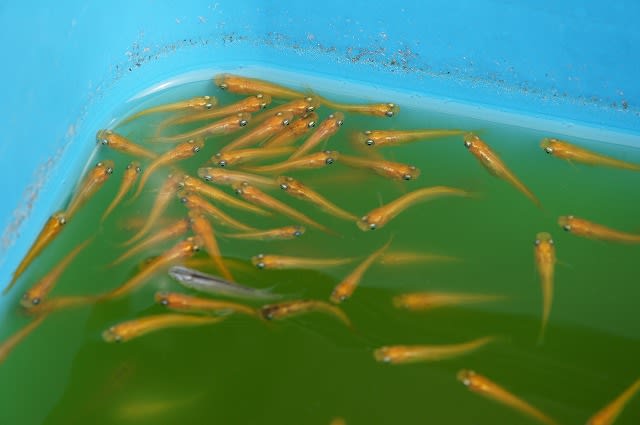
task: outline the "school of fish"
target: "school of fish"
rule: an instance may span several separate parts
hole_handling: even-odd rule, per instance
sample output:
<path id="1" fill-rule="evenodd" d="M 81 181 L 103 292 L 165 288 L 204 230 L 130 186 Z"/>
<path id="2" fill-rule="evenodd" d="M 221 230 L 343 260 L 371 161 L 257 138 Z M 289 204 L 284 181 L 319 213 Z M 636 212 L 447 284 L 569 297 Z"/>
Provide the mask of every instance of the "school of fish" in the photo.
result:
<path id="1" fill-rule="evenodd" d="M 447 262 L 460 260 L 446 255 L 403 251 L 394 247 L 393 236 L 349 257 L 268 254 L 266 241 L 297 240 L 314 231 L 339 240 L 344 236 L 296 207 L 304 203 L 323 215 L 353 223 L 355 231 L 370 232 L 388 225 L 408 209 L 428 210 L 426 203 L 442 198 L 459 198 L 455 205 L 462 209 L 465 202 L 474 202 L 481 194 L 460 187 L 426 186 L 409 191 L 405 187 L 397 198 L 359 213 L 348 211 L 313 187 L 313 178 L 291 177 L 291 171 L 302 171 L 301 176 L 320 174 L 337 163 L 367 173 L 372 173 L 402 185 L 420 178 L 421 172 L 417 165 L 396 162 L 381 156 L 396 146 L 428 140 L 456 143 L 470 152 L 487 172 L 513 187 L 542 211 L 543 203 L 486 141 L 473 131 L 458 129 L 385 129 L 385 124 L 401 111 L 396 103 L 349 104 L 332 101 L 310 91 L 297 90 L 259 79 L 221 73 L 212 79 L 215 89 L 236 95 L 237 101 L 222 105 L 213 94 L 162 104 L 133 112 L 115 128 L 96 131 L 98 149 L 113 150 L 130 158 L 125 164 L 106 158 L 91 166 L 64 208 L 52 213 L 4 289 L 3 296 L 16 289 L 23 292 L 18 306 L 30 315 L 30 322 L 0 342 L 0 365 L 20 343 L 56 312 L 95 303 L 113 302 L 135 293 L 155 277 L 168 274 L 178 283 L 174 291 L 157 291 L 152 301 L 166 308 L 167 312 L 105 324 L 101 337 L 106 343 L 121 343 L 173 328 L 214 326 L 234 314 L 245 315 L 267 323 L 309 314 L 328 315 L 354 333 L 358 328 L 341 305 L 358 296 L 357 288 L 364 285 L 369 269 L 432 261 Z M 107 266 L 111 268 L 135 258 L 148 258 L 134 275 L 95 295 L 55 296 L 55 287 L 88 246 L 100 244 L 99 237 L 89 236 L 61 258 L 55 266 L 35 279 L 27 272 L 56 238 L 64 237 L 64 230 L 110 179 L 120 179 L 116 194 L 103 209 L 101 224 L 142 196 L 153 199 L 144 217 L 131 227 L 130 238 L 122 243 L 122 253 Z M 322 299 L 311 299 L 253 287 L 250 282 L 236 280 L 235 273 L 252 266 L 254 274 L 276 269 L 341 269 L 343 279 Z M 479 335 L 475 339 L 449 344 L 408 344 L 398 341 L 372 349 L 372 360 L 393 365 L 440 361 L 465 356 L 492 344 L 507 343 L 501 335 Z M 541 314 L 537 342 L 543 345 L 552 308 L 557 260 L 555 241 L 548 230 L 522 237 L 533 241 L 533 256 L 541 289 Z M 471 369 L 462 369 L 453 377 L 468 389 L 540 423 L 554 425 L 560 422 L 510 391 Z M 466 304 L 506 302 L 507 297 L 497 293 L 406 292 L 390 299 L 388 304 L 400 310 L 415 312 Z M 556 138 L 544 138 L 539 145 L 546 154 L 571 162 L 640 172 L 640 165 L 612 158 Z M 640 243 L 640 236 L 567 214 L 556 219 L 561 229 L 575 236 L 622 244 Z M 632 385 L 585 421 L 587 425 L 612 425 L 640 388 L 640 377 Z M 221 239 L 246 240 L 266 249 L 243 262 L 227 259 Z M 381 127 L 347 135 L 340 129 L 351 113 L 379 117 Z M 120 130 L 130 123 L 153 115 L 161 117 L 148 140 L 137 140 Z M 290 224 L 265 228 L 262 223 L 276 216 Z M 183 169 L 182 161 L 201 158 L 201 165 L 195 169 Z M 165 213 L 175 204 L 183 207 L 181 217 Z M 216 137 L 234 135 L 231 143 L 216 145 Z M 255 218 L 255 222 L 236 218 L 238 210 Z M 347 423 L 343 418 L 335 418 L 331 423 Z M 171 244 L 159 253 L 156 246 Z"/>

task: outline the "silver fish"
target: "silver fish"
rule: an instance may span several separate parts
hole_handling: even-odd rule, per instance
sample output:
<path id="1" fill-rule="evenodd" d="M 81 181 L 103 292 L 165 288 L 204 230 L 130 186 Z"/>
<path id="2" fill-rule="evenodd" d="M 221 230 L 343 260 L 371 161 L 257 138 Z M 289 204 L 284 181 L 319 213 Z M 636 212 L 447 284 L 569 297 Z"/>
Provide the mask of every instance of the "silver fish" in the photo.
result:
<path id="1" fill-rule="evenodd" d="M 266 289 L 258 289 L 227 281 L 219 277 L 201 272 L 198 270 L 182 266 L 173 266 L 168 271 L 169 275 L 182 285 L 200 292 L 211 294 L 251 300 L 275 300 L 283 298 L 283 295 L 273 293 Z"/>

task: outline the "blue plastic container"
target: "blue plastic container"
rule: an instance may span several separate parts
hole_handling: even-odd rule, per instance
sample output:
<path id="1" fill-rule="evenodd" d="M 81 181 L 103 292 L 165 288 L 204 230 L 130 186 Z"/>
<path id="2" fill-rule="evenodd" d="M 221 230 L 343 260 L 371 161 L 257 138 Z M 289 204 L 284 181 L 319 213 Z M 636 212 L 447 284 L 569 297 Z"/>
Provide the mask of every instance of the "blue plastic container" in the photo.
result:
<path id="1" fill-rule="evenodd" d="M 443 108 L 464 103 L 468 113 L 505 112 L 552 119 L 569 134 L 575 122 L 629 134 L 618 141 L 640 145 L 640 98 L 637 18 L 640 14 L 640 2 L 568 1 L 543 5 L 537 1 L 486 0 L 478 2 L 458 0 L 372 4 L 368 1 L 279 2 L 269 1 L 191 1 L 178 5 L 172 2 L 67 0 L 54 6 L 46 2 L 6 2 L 0 9 L 0 29 L 5 51 L 1 83 L 2 98 L 0 157 L 3 200 L 0 204 L 0 225 L 3 229 L 0 251 L 0 281 L 6 282 L 52 211 L 60 207 L 94 148 L 96 128 L 108 127 L 113 112 L 144 88 L 154 86 L 174 76 L 204 69 L 243 69 L 248 74 L 257 74 L 259 65 L 286 71 L 308 73 L 412 93 L 418 101 L 440 102 Z"/>

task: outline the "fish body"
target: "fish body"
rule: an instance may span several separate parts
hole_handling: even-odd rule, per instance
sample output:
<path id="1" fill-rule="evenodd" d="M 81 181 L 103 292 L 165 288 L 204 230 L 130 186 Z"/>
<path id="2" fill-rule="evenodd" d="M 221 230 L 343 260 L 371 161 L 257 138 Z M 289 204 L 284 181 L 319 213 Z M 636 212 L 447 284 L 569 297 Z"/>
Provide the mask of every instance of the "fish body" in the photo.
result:
<path id="1" fill-rule="evenodd" d="M 5 295 L 15 284 L 17 280 L 39 254 L 43 251 L 45 247 L 49 245 L 62 230 L 67 221 L 65 212 L 56 212 L 48 219 L 43 228 L 25 256 L 21 261 L 13 274 L 10 282 L 3 291 Z"/>
<path id="2" fill-rule="evenodd" d="M 255 167 L 245 167 L 246 171 L 266 173 L 280 173 L 295 170 L 312 169 L 323 168 L 326 166 L 334 164 L 341 155 L 336 151 L 327 150 L 307 155 L 294 160 L 288 160 L 280 163 Z"/>
<path id="3" fill-rule="evenodd" d="M 472 195 L 464 190 L 443 186 L 434 186 L 415 190 L 404 195 L 387 204 L 373 210 L 356 222 L 359 228 L 364 231 L 379 229 L 403 211 L 412 206 L 418 203 L 427 201 L 446 196 L 468 197 Z"/>
<path id="4" fill-rule="evenodd" d="M 136 199 L 142 191 L 147 182 L 150 177 L 157 169 L 173 164 L 174 162 L 190 158 L 199 152 L 204 146 L 204 141 L 201 139 L 192 139 L 177 146 L 173 149 L 161 155 L 149 165 L 143 173 L 139 184 L 137 190 L 131 199 Z"/>
<path id="5" fill-rule="evenodd" d="M 106 218 L 121 201 L 124 197 L 131 189 L 135 183 L 136 180 L 141 171 L 140 163 L 137 161 L 132 161 L 127 165 L 120 188 L 114 198 L 101 217 L 101 221 L 104 221 Z"/>
<path id="6" fill-rule="evenodd" d="M 325 98 L 321 98 L 321 103 L 330 108 L 342 111 L 367 115 L 390 118 L 396 115 L 399 111 L 399 106 L 394 103 L 383 103 L 361 104 L 350 104 L 332 101 Z"/>
<path id="7" fill-rule="evenodd" d="M 191 296 L 174 292 L 157 292 L 155 295 L 155 301 L 171 310 L 186 313 L 195 313 L 221 315 L 225 315 L 231 313 L 237 313 L 247 315 L 253 317 L 260 317 L 259 312 L 254 308 L 245 305 L 232 302 Z"/>
<path id="8" fill-rule="evenodd" d="M 440 292 L 423 292 L 407 293 L 393 297 L 393 306 L 412 311 L 424 311 L 441 307 L 463 305 L 490 302 L 502 300 L 507 298 L 499 295 L 464 293 Z"/>
<path id="9" fill-rule="evenodd" d="M 483 396 L 520 412 L 546 425 L 558 425 L 556 421 L 541 411 L 498 385 L 487 378 L 471 370 L 463 369 L 458 372 L 457 379 L 473 392 L 477 393 Z"/>
<path id="10" fill-rule="evenodd" d="M 332 316 L 343 322 L 346 326 L 351 327 L 351 322 L 347 315 L 339 308 L 323 301 L 315 300 L 296 300 L 275 304 L 265 305 L 260 310 L 264 319 L 269 320 L 279 320 L 313 312 L 321 312 Z"/>
<path id="11" fill-rule="evenodd" d="M 303 117 L 292 122 L 286 127 L 267 141 L 263 143 L 263 147 L 289 146 L 295 143 L 298 139 L 311 130 L 316 127 L 319 119 L 318 114 L 314 112 L 311 112 Z"/>
<path id="12" fill-rule="evenodd" d="M 244 128 L 248 125 L 252 117 L 250 113 L 242 112 L 236 114 L 230 115 L 214 122 L 190 131 L 169 136 L 161 136 L 153 139 L 154 142 L 176 142 L 199 138 L 206 138 L 215 136 L 231 134 Z"/>
<path id="13" fill-rule="evenodd" d="M 435 262 L 457 262 L 462 260 L 455 257 L 445 255 L 403 251 L 386 252 L 381 258 L 379 262 L 381 264 L 392 266 L 400 265 L 421 264 L 425 264 Z"/>
<path id="14" fill-rule="evenodd" d="M 69 221 L 75 214 L 102 186 L 112 174 L 114 169 L 114 162 L 110 160 L 105 160 L 96 163 L 96 165 L 83 180 L 80 186 L 72 198 L 66 210 L 66 217 Z"/>
<path id="15" fill-rule="evenodd" d="M 391 243 L 391 238 L 386 244 L 372 253 L 367 257 L 346 277 L 336 286 L 330 296 L 330 300 L 334 303 L 340 303 L 351 297 L 362 279 L 364 274 L 379 258 L 385 251 Z"/>
<path id="16" fill-rule="evenodd" d="M 536 206 L 541 207 L 541 203 L 529 188 L 524 185 L 506 165 L 489 147 L 489 146 L 476 135 L 469 133 L 464 136 L 464 142 L 465 146 L 479 161 L 489 173 L 508 182 L 531 200 Z"/>
<path id="17" fill-rule="evenodd" d="M 198 270 L 181 266 L 174 266 L 169 269 L 169 275 L 185 287 L 201 292 L 213 295 L 250 300 L 267 301 L 280 299 L 282 296 L 263 289 L 258 289 L 227 281 L 217 276 L 201 272 Z"/>
<path id="18" fill-rule="evenodd" d="M 638 378 L 622 393 L 615 399 L 595 414 L 587 421 L 586 425 L 612 425 L 616 420 L 624 408 L 640 389 L 640 378 Z"/>
<path id="19" fill-rule="evenodd" d="M 139 272 L 122 285 L 103 295 L 99 296 L 98 301 L 115 299 L 119 298 L 134 290 L 147 281 L 154 275 L 160 271 L 169 267 L 180 261 L 190 257 L 200 250 L 204 243 L 202 239 L 198 236 L 189 237 L 179 242 L 159 256 L 153 259 Z"/>
<path id="20" fill-rule="evenodd" d="M 295 209 L 268 195 L 257 188 L 248 184 L 247 182 L 243 182 L 243 183 L 231 185 L 235 192 L 249 202 L 272 210 L 280 213 L 296 221 L 316 228 L 330 234 L 334 234 L 334 232 L 322 225 L 316 222 L 302 213 Z"/>
<path id="21" fill-rule="evenodd" d="M 385 346 L 374 350 L 374 357 L 377 361 L 392 364 L 406 364 L 422 362 L 428 362 L 445 360 L 462 356 L 475 351 L 494 341 L 495 337 L 483 337 L 466 342 L 457 344 L 439 345 L 407 345 Z"/>
<path id="22" fill-rule="evenodd" d="M 241 183 L 245 181 L 252 185 L 265 188 L 271 188 L 276 186 L 277 182 L 272 178 L 262 176 L 239 171 L 223 169 L 212 167 L 203 167 L 198 169 L 198 176 L 208 182 L 211 182 L 220 185 L 226 185 L 230 186 L 236 183 Z"/>
<path id="23" fill-rule="evenodd" d="M 328 139 L 332 136 L 340 129 L 344 122 L 344 114 L 340 112 L 335 112 L 329 115 L 326 119 L 319 124 L 315 130 L 295 152 L 290 156 L 289 160 L 294 160 L 302 157 L 317 146 L 319 144 Z"/>
<path id="24" fill-rule="evenodd" d="M 350 221 L 357 221 L 357 216 L 342 209 L 325 198 L 318 193 L 291 177 L 285 176 L 279 176 L 276 180 L 282 190 L 288 194 L 311 203 L 317 206 L 321 209 L 336 217 Z"/>
<path id="25" fill-rule="evenodd" d="M 292 117 L 304 117 L 310 114 L 315 114 L 315 110 L 320 106 L 319 100 L 315 97 L 307 96 L 307 97 L 296 99 L 263 112 L 255 117 L 255 122 L 260 123 L 275 115 L 282 113 L 292 114 Z"/>
<path id="26" fill-rule="evenodd" d="M 160 105 L 142 110 L 129 116 L 123 120 L 122 125 L 136 119 L 148 115 L 158 113 L 184 111 L 194 111 L 209 110 L 217 105 L 217 100 L 215 97 L 207 96 L 200 96 L 192 98 L 170 103 Z"/>
<path id="27" fill-rule="evenodd" d="M 45 299 L 68 266 L 76 257 L 94 238 L 90 238 L 81 243 L 68 253 L 59 263 L 24 294 L 21 303 L 25 308 L 32 308 L 37 306 Z"/>
<path id="28" fill-rule="evenodd" d="M 228 74 L 219 74 L 214 77 L 214 83 L 221 89 L 232 93 L 241 94 L 259 94 L 257 93 L 268 94 L 274 98 L 289 99 L 303 98 L 306 97 L 305 93 L 263 80 L 259 79 L 244 77 L 238 75 Z"/>
<path id="29" fill-rule="evenodd" d="M 141 318 L 119 323 L 110 327 L 101 334 L 105 342 L 126 342 L 131 340 L 157 331 L 171 328 L 190 327 L 207 325 L 217 323 L 223 320 L 223 317 L 217 316 L 194 316 L 178 314 L 161 314 Z"/>
<path id="30" fill-rule="evenodd" d="M 222 259 L 222 255 L 215 235 L 213 227 L 202 213 L 197 210 L 189 210 L 189 216 L 192 230 L 202 241 L 202 245 L 211 259 L 212 259 L 218 270 L 226 280 L 235 281 L 230 271 Z"/>
<path id="31" fill-rule="evenodd" d="M 135 143 L 123 136 L 110 130 L 103 130 L 98 130 L 96 136 L 97 141 L 103 145 L 124 153 L 134 156 L 147 159 L 155 159 L 158 155 L 154 152 L 147 149 Z"/>
<path id="32" fill-rule="evenodd" d="M 544 138 L 540 145 L 546 153 L 558 158 L 567 160 L 573 162 L 596 166 L 604 166 L 628 170 L 640 171 L 640 164 L 636 164 L 624 161 L 603 155 L 597 153 L 577 146 L 561 140 L 553 138 Z"/>
<path id="33" fill-rule="evenodd" d="M 577 236 L 593 239 L 613 242 L 634 244 L 636 243 L 640 243 L 640 234 L 636 234 L 628 233 L 617 230 L 583 219 L 570 215 L 568 216 L 560 216 L 558 219 L 558 224 L 566 231 Z"/>
<path id="34" fill-rule="evenodd" d="M 218 223 L 224 226 L 247 232 L 254 232 L 256 229 L 241 222 L 235 219 L 196 194 L 187 192 L 178 194 L 182 203 L 186 205 L 191 210 L 198 210 L 214 219 Z"/>
<path id="35" fill-rule="evenodd" d="M 466 134 L 467 132 L 463 130 L 433 129 L 418 129 L 416 130 L 368 130 L 360 133 L 356 133 L 353 140 L 359 145 L 377 148 L 402 145 L 418 141 Z"/>
<path id="36" fill-rule="evenodd" d="M 306 269 L 336 267 L 348 264 L 354 260 L 351 258 L 318 258 L 300 257 L 273 255 L 258 254 L 251 259 L 252 264 L 259 269 Z"/>
<path id="37" fill-rule="evenodd" d="M 371 159 L 342 155 L 340 159 L 345 165 L 355 168 L 368 169 L 384 177 L 395 180 L 401 180 L 408 181 L 417 179 L 421 173 L 420 169 L 412 165 L 378 159 Z"/>
<path id="38" fill-rule="evenodd" d="M 550 234 L 546 232 L 541 232 L 536 235 L 534 251 L 534 255 L 537 268 L 540 279 L 543 297 L 543 306 L 542 321 L 538 339 L 540 344 L 544 339 L 546 329 L 551 310 L 553 298 L 554 277 L 554 273 L 556 261 L 555 246 L 554 242 Z"/>
<path id="39" fill-rule="evenodd" d="M 225 152 L 237 150 L 257 143 L 277 133 L 289 125 L 293 118 L 293 114 L 290 112 L 284 111 L 286 112 L 280 112 L 270 117 L 250 131 L 221 148 L 221 152 Z"/>
<path id="40" fill-rule="evenodd" d="M 190 229 L 190 221 L 187 219 L 179 219 L 168 224 L 155 233 L 128 250 L 117 258 L 112 264 L 113 265 L 117 264 L 139 253 L 177 237 L 182 236 Z"/>
<path id="41" fill-rule="evenodd" d="M 292 152 L 294 148 L 290 146 L 280 146 L 282 147 L 264 148 L 265 147 L 257 148 L 242 149 L 220 152 L 211 157 L 211 161 L 216 165 L 220 167 L 234 166 L 237 165 L 255 161 L 261 161 L 274 158 L 285 155 Z"/>
<path id="42" fill-rule="evenodd" d="M 37 328 L 39 327 L 47 316 L 46 314 L 41 314 L 36 317 L 28 324 L 13 334 L 8 338 L 1 343 L 0 344 L 0 364 L 2 364 L 17 345 L 18 345 L 29 335 Z"/>
<path id="43" fill-rule="evenodd" d="M 226 234 L 222 236 L 235 239 L 252 240 L 260 240 L 264 241 L 275 240 L 289 240 L 298 238 L 304 234 L 306 230 L 304 226 L 296 225 L 292 225 L 274 229 L 232 234 Z"/>

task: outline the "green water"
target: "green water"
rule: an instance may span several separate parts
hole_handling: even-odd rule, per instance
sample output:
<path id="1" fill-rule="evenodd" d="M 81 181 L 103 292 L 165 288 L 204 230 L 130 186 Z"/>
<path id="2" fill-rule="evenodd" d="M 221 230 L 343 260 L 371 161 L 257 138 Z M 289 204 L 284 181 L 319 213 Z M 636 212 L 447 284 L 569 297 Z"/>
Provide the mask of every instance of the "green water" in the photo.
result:
<path id="1" fill-rule="evenodd" d="M 249 259 L 259 253 L 320 257 L 365 256 L 394 237 L 389 251 L 410 251 L 455 256 L 463 261 L 405 266 L 373 265 L 352 297 L 341 305 L 354 324 L 354 332 L 330 316 L 314 314 L 268 324 L 239 315 L 212 326 L 161 331 L 123 344 L 107 344 L 100 333 L 115 323 L 165 311 L 152 300 L 157 289 L 188 292 L 162 273 L 125 299 L 54 313 L 10 354 L 0 369 L 0 423 L 14 424 L 328 424 L 333 417 L 342 417 L 350 424 L 535 424 L 534 419 L 468 391 L 455 377 L 461 368 L 474 369 L 564 424 L 582 424 L 640 376 L 640 321 L 637 314 L 640 247 L 582 239 L 564 232 L 556 223 L 558 215 L 572 214 L 619 229 L 639 231 L 638 173 L 572 164 L 548 156 L 538 147 L 541 137 L 564 135 L 535 125 L 518 127 L 486 120 L 437 112 L 437 105 L 404 107 L 401 96 L 375 99 L 400 103 L 401 112 L 392 119 L 347 114 L 344 125 L 326 147 L 355 155 L 347 135 L 367 129 L 456 128 L 476 131 L 542 201 L 540 210 L 512 186 L 490 175 L 465 148 L 459 136 L 378 150 L 386 159 L 413 164 L 423 171 L 417 181 L 399 182 L 348 168 L 338 161 L 325 169 L 287 173 L 359 216 L 416 188 L 439 185 L 461 188 L 478 194 L 474 199 L 444 198 L 412 207 L 381 229 L 366 233 L 276 189 L 269 193 L 336 231 L 341 238 L 310 229 L 299 240 L 264 242 L 218 238 L 223 256 L 239 260 L 242 267 L 232 270 L 240 283 L 300 298 L 325 299 L 356 264 L 323 270 L 256 270 Z M 107 265 L 122 253 L 122 243 L 135 232 L 124 225 L 128 218 L 145 216 L 167 171 L 157 171 L 136 203 L 120 205 L 101 226 L 99 218 L 118 189 L 125 166 L 133 158 L 101 146 L 92 160 L 113 159 L 117 167 L 110 179 L 25 273 L 8 297 L 16 306 L 4 320 L 3 341 L 29 321 L 18 304 L 21 294 L 85 238 L 96 237 L 64 273 L 50 297 L 103 293 L 115 288 L 139 271 L 144 259 L 161 254 L 176 242 L 167 242 L 112 268 Z M 384 344 L 453 344 L 488 335 L 502 336 L 501 340 L 467 356 L 439 362 L 392 366 L 375 362 L 372 352 Z M 533 241 L 540 230 L 553 234 L 558 258 L 553 307 L 544 345 L 536 344 L 543 302 L 533 256 Z M 390 302 L 394 295 L 422 290 L 500 294 L 508 299 L 495 303 L 445 308 L 420 313 L 398 310 Z M 226 93 L 204 81 L 181 85 L 147 97 L 133 106 L 137 109 L 198 95 L 214 95 L 224 105 L 245 97 Z M 147 142 L 162 114 L 131 122 L 114 130 L 159 152 L 171 147 Z M 573 137 L 569 140 L 584 147 L 640 163 L 640 150 L 613 145 L 613 137 L 603 140 Z M 200 153 L 179 165 L 193 174 L 232 136 L 211 139 Z M 239 220 L 263 229 L 292 224 L 286 217 L 263 218 L 220 205 Z M 636 424 L 640 415 L 639 397 L 629 404 L 616 424 Z M 183 217 L 187 211 L 175 198 L 166 214 L 170 217 Z M 343 93 L 358 99 L 360 90 L 346 85 Z M 317 111 L 322 118 L 333 111 L 322 108 Z M 130 104 L 118 112 L 126 115 Z"/>

